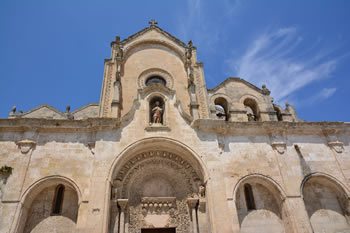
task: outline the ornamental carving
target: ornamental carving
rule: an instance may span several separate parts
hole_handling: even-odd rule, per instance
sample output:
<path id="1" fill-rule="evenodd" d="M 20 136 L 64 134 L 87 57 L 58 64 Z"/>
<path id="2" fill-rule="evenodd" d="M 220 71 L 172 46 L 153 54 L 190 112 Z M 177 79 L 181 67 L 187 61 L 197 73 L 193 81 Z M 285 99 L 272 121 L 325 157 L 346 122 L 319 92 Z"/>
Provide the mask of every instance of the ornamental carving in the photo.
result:
<path id="1" fill-rule="evenodd" d="M 286 143 L 284 142 L 273 142 L 271 145 L 273 149 L 277 151 L 280 154 L 284 154 L 287 148 L 286 147 Z"/>
<path id="2" fill-rule="evenodd" d="M 35 148 L 36 144 L 36 142 L 31 140 L 29 140 L 25 139 L 27 140 L 23 140 L 16 142 L 16 143 L 22 154 L 26 154 L 31 150 Z"/>
<path id="3" fill-rule="evenodd" d="M 197 171 L 192 167 L 190 163 L 180 156 L 170 152 L 160 151 L 151 151 L 138 154 L 130 158 L 120 169 L 117 173 L 113 185 L 113 199 L 119 198 L 128 199 L 128 203 L 127 218 L 129 222 L 128 229 L 130 233 L 140 232 L 141 228 L 160 228 L 164 227 L 168 228 L 172 227 L 176 228 L 176 233 L 184 233 L 190 232 L 191 220 L 188 204 L 188 199 L 194 199 L 198 200 L 205 197 L 205 189 L 201 177 Z M 112 214 L 112 221 L 118 217 Z"/>
<path id="4" fill-rule="evenodd" d="M 146 80 L 151 77 L 153 76 L 157 76 L 162 77 L 165 81 L 166 87 L 170 89 L 173 89 L 173 79 L 169 73 L 163 70 L 156 68 L 151 68 L 153 69 L 149 69 L 141 73 L 141 74 L 138 79 L 138 85 L 140 89 L 142 89 L 146 87 Z"/>
<path id="5" fill-rule="evenodd" d="M 336 152 L 338 153 L 342 153 L 344 151 L 344 147 L 343 143 L 338 141 L 333 141 L 335 142 L 328 142 L 328 146 Z"/>

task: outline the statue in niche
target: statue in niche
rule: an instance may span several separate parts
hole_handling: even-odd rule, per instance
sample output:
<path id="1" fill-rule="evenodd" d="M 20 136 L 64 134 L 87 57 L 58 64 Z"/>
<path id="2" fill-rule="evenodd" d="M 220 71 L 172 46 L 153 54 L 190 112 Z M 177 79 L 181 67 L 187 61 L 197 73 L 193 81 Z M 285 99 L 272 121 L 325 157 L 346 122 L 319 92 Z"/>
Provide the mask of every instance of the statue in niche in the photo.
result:
<path id="1" fill-rule="evenodd" d="M 157 99 L 157 101 L 155 101 L 155 105 L 152 109 L 151 111 L 152 115 L 152 123 L 155 124 L 161 124 L 162 122 L 162 118 L 163 110 L 160 105 L 160 103 Z"/>

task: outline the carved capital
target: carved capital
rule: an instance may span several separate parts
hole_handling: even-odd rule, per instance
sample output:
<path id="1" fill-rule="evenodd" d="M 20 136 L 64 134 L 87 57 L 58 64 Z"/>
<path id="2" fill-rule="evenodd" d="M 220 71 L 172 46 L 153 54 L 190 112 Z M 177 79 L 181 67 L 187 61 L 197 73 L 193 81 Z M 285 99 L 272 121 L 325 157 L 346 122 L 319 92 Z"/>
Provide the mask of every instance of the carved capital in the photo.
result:
<path id="1" fill-rule="evenodd" d="M 195 209 L 199 201 L 199 199 L 197 198 L 187 198 L 187 203 L 189 208 L 191 209 Z"/>
<path id="2" fill-rule="evenodd" d="M 338 153 L 342 153 L 344 150 L 344 146 L 342 142 L 336 141 L 332 141 L 334 142 L 328 142 L 328 146 L 333 150 Z"/>
<path id="3" fill-rule="evenodd" d="M 22 154 L 26 154 L 31 150 L 35 148 L 36 144 L 36 142 L 31 140 L 25 139 L 26 140 L 17 141 L 16 143 Z"/>
<path id="4" fill-rule="evenodd" d="M 117 202 L 122 211 L 125 211 L 128 203 L 128 199 L 118 199 Z"/>
<path id="5" fill-rule="evenodd" d="M 286 143 L 284 142 L 275 142 L 271 143 L 272 148 L 275 150 L 280 154 L 284 154 L 287 148 L 286 147 Z"/>

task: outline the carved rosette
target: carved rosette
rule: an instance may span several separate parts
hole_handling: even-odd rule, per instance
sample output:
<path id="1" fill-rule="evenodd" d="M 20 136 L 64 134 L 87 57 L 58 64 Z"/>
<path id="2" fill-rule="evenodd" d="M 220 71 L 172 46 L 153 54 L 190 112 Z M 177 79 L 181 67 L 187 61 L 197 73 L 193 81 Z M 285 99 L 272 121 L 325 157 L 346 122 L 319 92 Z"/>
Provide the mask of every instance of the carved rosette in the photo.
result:
<path id="1" fill-rule="evenodd" d="M 286 150 L 287 149 L 286 144 L 285 142 L 275 142 L 271 143 L 272 148 L 278 152 L 280 154 L 284 154 Z"/>
<path id="2" fill-rule="evenodd" d="M 17 141 L 16 143 L 22 154 L 26 154 L 31 150 L 35 148 L 36 144 L 36 142 L 31 140 L 25 139 L 26 140 Z"/>
<path id="3" fill-rule="evenodd" d="M 333 141 L 335 142 L 328 142 L 328 146 L 333 150 L 338 153 L 342 153 L 344 151 L 344 147 L 343 143 L 338 141 Z"/>

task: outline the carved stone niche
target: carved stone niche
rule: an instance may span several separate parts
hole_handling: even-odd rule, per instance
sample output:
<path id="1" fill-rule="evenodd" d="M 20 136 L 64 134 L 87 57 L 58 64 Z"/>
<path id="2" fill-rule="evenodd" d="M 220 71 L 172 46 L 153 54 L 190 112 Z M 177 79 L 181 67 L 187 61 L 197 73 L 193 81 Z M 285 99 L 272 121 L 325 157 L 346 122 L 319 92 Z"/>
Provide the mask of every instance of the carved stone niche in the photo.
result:
<path id="1" fill-rule="evenodd" d="M 271 143 L 272 148 L 278 152 L 280 154 L 284 154 L 286 150 L 287 149 L 286 144 L 285 142 L 275 142 Z"/>
<path id="2" fill-rule="evenodd" d="M 22 154 L 27 154 L 30 150 L 35 148 L 36 144 L 36 142 L 31 140 L 25 139 L 26 140 L 17 141 L 16 143 Z"/>
<path id="3" fill-rule="evenodd" d="M 336 141 L 332 141 L 334 142 L 328 142 L 328 146 L 333 150 L 338 153 L 342 153 L 344 150 L 344 146 L 342 142 Z"/>
<path id="4" fill-rule="evenodd" d="M 150 213 L 151 214 L 166 214 L 173 215 L 174 213 L 174 208 L 176 208 L 176 197 L 143 197 L 141 201 L 142 210 L 142 214 L 145 216 Z"/>

